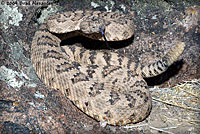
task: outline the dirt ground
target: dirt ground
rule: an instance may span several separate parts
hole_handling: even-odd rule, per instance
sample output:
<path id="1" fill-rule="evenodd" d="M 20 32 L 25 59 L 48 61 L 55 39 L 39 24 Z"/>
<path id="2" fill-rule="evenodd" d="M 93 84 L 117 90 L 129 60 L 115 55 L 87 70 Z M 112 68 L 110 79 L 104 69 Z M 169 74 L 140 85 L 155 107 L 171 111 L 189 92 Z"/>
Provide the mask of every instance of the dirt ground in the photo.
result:
<path id="1" fill-rule="evenodd" d="M 119 1 L 111 0 L 105 1 L 95 0 L 91 1 L 87 0 L 72 0 L 68 1 L 60 0 L 45 0 L 46 4 L 24 1 L 4 0 L 0 0 L 0 97 L 0 133 L 5 134 L 22 134 L 55 133 L 59 134 L 68 133 L 81 133 L 94 134 L 111 133 L 124 134 L 122 133 L 135 134 L 139 133 L 150 134 L 162 133 L 177 134 L 196 134 L 200 133 L 200 38 L 200 0 L 141 0 L 117 0 Z M 176 63 L 171 66 L 165 73 L 153 78 L 146 79 L 150 89 L 153 99 L 153 107 L 151 113 L 148 118 L 141 122 L 136 124 L 124 126 L 111 126 L 98 122 L 84 114 L 57 90 L 47 88 L 38 78 L 33 69 L 30 58 L 31 50 L 30 52 L 32 38 L 39 25 L 49 16 L 58 12 L 71 11 L 74 10 L 98 10 L 111 12 L 112 11 L 121 12 L 132 16 L 135 24 L 135 34 L 130 40 L 126 41 L 111 43 L 109 44 L 112 50 L 135 60 L 139 60 L 142 64 L 153 62 L 163 55 L 174 45 L 180 41 L 186 42 L 186 47 L 182 55 Z M 86 41 L 81 38 L 74 38 L 67 41 L 67 44 L 79 44 L 86 48 L 91 48 L 94 43 L 100 45 L 96 41 Z"/>

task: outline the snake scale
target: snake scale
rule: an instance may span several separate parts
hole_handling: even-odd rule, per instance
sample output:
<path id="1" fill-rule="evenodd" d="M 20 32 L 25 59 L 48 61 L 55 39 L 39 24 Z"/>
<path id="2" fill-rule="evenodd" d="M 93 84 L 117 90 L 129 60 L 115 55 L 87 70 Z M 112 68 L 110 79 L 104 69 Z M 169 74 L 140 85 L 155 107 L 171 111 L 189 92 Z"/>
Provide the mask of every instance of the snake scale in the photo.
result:
<path id="1" fill-rule="evenodd" d="M 68 98 L 80 109 L 86 114 L 99 121 L 105 121 L 109 124 L 114 125 L 123 125 L 140 122 L 148 116 L 152 107 L 152 99 L 147 84 L 143 78 L 156 76 L 167 70 L 167 69 L 172 63 L 176 61 L 183 51 L 185 46 L 183 42 L 178 43 L 173 47 L 159 60 L 153 63 L 147 63 L 146 65 L 142 65 L 138 62 L 114 52 L 99 50 L 88 50 L 84 48 L 73 45 L 60 46 L 62 39 L 57 37 L 55 33 L 60 35 L 67 33 L 69 37 L 81 34 L 82 35 L 93 39 L 100 40 L 115 41 L 129 39 L 134 33 L 134 27 L 132 19 L 127 15 L 113 12 L 87 11 L 77 11 L 71 12 L 69 11 L 49 17 L 49 18 L 36 32 L 33 38 L 31 49 L 31 58 L 33 66 L 38 76 L 48 87 L 60 90 L 64 95 Z M 103 34 L 99 31 L 103 30 Z M 105 38 L 102 37 L 104 33 Z"/>

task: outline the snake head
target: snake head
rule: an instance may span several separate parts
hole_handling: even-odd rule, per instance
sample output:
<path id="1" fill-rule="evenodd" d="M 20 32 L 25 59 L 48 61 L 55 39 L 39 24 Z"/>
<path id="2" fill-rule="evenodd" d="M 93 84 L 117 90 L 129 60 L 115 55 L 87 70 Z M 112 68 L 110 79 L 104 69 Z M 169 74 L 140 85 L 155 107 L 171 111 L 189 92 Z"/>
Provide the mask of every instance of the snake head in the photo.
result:
<path id="1" fill-rule="evenodd" d="M 85 20 L 80 23 L 80 31 L 81 31 L 85 34 L 89 34 L 102 33 L 100 32 L 105 31 L 105 25 L 104 20 L 94 19 L 96 20 Z"/>

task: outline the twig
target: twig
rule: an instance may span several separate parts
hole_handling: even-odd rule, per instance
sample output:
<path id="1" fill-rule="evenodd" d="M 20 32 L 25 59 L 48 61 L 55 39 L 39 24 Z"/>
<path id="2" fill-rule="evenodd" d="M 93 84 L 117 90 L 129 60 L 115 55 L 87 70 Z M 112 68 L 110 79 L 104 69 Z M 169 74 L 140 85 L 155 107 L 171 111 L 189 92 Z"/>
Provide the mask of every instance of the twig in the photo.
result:
<path id="1" fill-rule="evenodd" d="M 154 98 L 152 97 L 153 100 L 156 101 L 164 103 L 170 105 L 184 109 L 190 110 L 198 112 L 200 112 L 200 109 L 198 109 L 190 107 L 179 106 L 172 103 L 166 102 L 159 99 Z"/>
<path id="2" fill-rule="evenodd" d="M 197 95 L 192 93 L 185 90 L 182 91 L 185 92 L 197 98 L 200 98 L 200 96 Z"/>
<path id="3" fill-rule="evenodd" d="M 149 126 L 149 128 L 162 132 L 169 134 L 174 134 L 174 133 L 164 130 L 160 128 L 156 128 L 151 126 Z"/>
<path id="4" fill-rule="evenodd" d="M 149 125 L 147 124 L 136 125 L 134 124 L 130 124 L 122 127 L 128 129 L 139 127 L 143 127 Z"/>

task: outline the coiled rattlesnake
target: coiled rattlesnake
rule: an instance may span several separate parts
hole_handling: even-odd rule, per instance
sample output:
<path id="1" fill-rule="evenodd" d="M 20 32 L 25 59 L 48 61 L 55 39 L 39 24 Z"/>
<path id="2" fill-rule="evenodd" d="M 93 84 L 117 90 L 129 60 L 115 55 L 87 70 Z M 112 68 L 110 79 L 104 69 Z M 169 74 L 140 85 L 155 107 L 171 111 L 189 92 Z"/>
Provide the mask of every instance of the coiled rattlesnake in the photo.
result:
<path id="1" fill-rule="evenodd" d="M 64 94 L 79 108 L 85 113 L 99 121 L 107 121 L 108 124 L 117 125 L 122 125 L 139 122 L 143 120 L 149 115 L 152 106 L 151 97 L 146 83 L 143 78 L 146 77 L 152 77 L 162 73 L 178 58 L 183 51 L 186 43 L 179 43 L 174 47 L 162 58 L 154 63 L 143 66 L 129 58 L 125 57 L 113 52 L 103 51 L 88 50 L 75 46 L 60 46 L 61 39 L 51 33 L 69 33 L 69 37 L 78 34 L 82 34 L 88 37 L 100 40 L 104 39 L 99 29 L 103 30 L 108 41 L 128 39 L 133 35 L 134 31 L 133 23 L 130 17 L 117 13 L 110 13 L 95 11 L 78 11 L 74 12 L 68 12 L 50 17 L 47 22 L 40 26 L 39 30 L 35 34 L 32 42 L 31 51 L 32 51 L 31 58 L 34 68 L 38 76 L 47 86 L 60 90 Z M 74 33 L 70 32 L 77 31 Z"/>

